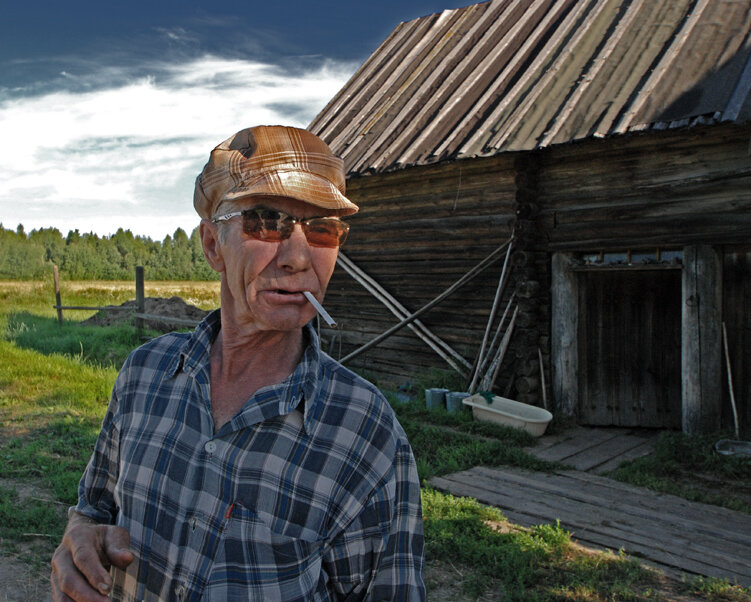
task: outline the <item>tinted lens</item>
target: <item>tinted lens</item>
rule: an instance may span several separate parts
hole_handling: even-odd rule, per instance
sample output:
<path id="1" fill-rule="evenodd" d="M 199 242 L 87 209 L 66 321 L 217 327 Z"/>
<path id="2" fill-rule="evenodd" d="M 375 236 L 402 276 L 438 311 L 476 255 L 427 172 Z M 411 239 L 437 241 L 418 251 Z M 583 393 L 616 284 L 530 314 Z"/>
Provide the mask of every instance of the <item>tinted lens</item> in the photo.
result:
<path id="1" fill-rule="evenodd" d="M 257 239 L 274 242 L 283 240 L 285 238 L 289 237 L 294 226 L 294 221 L 285 214 L 272 210 L 261 209 L 263 210 L 248 210 L 243 212 L 243 229 L 245 233 L 252 236 Z"/>
<path id="2" fill-rule="evenodd" d="M 316 218 L 305 221 L 303 228 L 308 242 L 312 246 L 334 248 L 340 246 L 345 242 L 349 228 L 349 225 L 336 219 Z"/>

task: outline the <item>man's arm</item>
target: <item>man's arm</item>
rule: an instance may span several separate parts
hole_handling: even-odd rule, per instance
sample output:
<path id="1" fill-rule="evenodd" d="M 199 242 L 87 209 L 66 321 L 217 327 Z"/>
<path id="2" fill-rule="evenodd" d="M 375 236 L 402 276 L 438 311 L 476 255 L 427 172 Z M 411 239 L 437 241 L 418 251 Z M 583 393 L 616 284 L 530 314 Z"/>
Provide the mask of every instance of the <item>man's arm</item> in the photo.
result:
<path id="1" fill-rule="evenodd" d="M 93 452 L 79 484 L 79 506 L 69 509 L 69 519 L 62 541 L 52 557 L 51 587 L 55 601 L 103 601 L 113 584 L 108 570 L 112 564 L 125 569 L 135 557 L 129 550 L 129 534 L 124 528 L 113 525 L 116 510 L 113 494 L 118 473 L 119 447 L 119 430 L 116 425 L 116 417 L 119 411 L 119 402 L 116 384 Z"/>
<path id="2" fill-rule="evenodd" d="M 71 600 L 78 602 L 102 602 L 108 600 L 107 596 L 112 584 L 108 569 L 113 564 L 120 568 L 126 568 L 133 560 L 133 554 L 128 549 L 130 536 L 124 528 L 112 525 L 102 525 L 83 515 L 76 512 L 71 513 L 62 542 L 53 555 L 51 581 L 53 596 L 56 602 Z"/>
<path id="3" fill-rule="evenodd" d="M 398 600 L 420 602 L 425 600 L 424 571 L 424 541 L 419 480 L 412 452 L 407 444 L 398 448 L 391 473 L 371 497 L 366 507 L 335 541 L 326 555 L 327 571 L 337 593 L 342 599 L 373 602 Z"/>

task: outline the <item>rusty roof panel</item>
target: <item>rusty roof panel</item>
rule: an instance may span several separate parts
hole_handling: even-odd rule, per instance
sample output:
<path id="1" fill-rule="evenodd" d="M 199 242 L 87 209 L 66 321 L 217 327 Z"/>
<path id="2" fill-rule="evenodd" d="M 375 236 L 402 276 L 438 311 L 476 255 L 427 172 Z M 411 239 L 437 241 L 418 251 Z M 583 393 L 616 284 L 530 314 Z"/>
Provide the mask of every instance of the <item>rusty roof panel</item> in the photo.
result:
<path id="1" fill-rule="evenodd" d="M 585 138 L 722 121 L 746 121 L 751 119 L 751 0 L 493 0 L 400 23 L 397 27 L 310 125 L 344 160 L 350 174 L 373 173 L 444 160 L 534 149 Z"/>

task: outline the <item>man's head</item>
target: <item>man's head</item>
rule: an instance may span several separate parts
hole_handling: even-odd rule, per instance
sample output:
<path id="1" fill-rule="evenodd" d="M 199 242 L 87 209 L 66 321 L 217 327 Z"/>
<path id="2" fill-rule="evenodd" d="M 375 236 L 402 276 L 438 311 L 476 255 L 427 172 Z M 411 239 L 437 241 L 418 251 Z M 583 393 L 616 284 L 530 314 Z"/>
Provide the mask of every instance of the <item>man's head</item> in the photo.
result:
<path id="1" fill-rule="evenodd" d="M 280 126 L 261 126 L 243 130 L 217 146 L 195 183 L 194 206 L 202 218 L 201 233 L 205 254 L 211 266 L 222 274 L 222 319 L 255 329 L 284 331 L 297 329 L 315 316 L 315 310 L 304 297 L 303 291 L 310 291 L 321 301 L 335 264 L 339 242 L 346 237 L 347 226 L 339 221 L 339 217 L 355 213 L 359 208 L 345 197 L 345 177 L 342 161 L 333 155 L 327 145 L 308 131 Z"/>

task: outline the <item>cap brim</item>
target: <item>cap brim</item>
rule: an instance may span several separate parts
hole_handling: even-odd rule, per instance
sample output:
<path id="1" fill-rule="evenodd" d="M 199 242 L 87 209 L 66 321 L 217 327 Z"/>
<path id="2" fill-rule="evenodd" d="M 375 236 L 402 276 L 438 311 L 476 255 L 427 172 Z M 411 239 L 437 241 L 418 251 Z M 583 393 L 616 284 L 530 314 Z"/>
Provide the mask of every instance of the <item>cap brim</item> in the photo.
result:
<path id="1" fill-rule="evenodd" d="M 233 188 L 223 195 L 222 201 L 255 196 L 275 196 L 291 198 L 330 210 L 336 211 L 338 215 L 345 216 L 357 212 L 359 208 L 346 197 L 329 181 L 312 173 L 298 170 L 279 170 L 265 174 L 246 185 L 239 185 Z"/>

